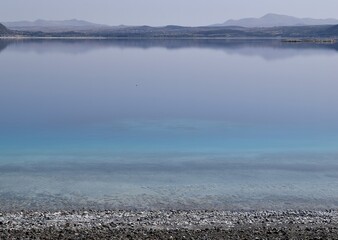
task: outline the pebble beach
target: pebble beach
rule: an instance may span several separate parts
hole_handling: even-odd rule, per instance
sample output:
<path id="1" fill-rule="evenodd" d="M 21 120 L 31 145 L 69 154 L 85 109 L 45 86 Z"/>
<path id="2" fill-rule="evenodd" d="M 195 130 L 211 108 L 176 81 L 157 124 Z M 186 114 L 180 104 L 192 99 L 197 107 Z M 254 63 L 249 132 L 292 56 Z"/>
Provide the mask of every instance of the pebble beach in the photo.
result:
<path id="1" fill-rule="evenodd" d="M 82 210 L 78 211 L 38 212 L 29 211 L 0 213 L 0 239 L 338 239 L 338 211 L 333 210 L 313 211 L 290 211 L 204 211 L 200 210 L 182 211 L 178 210 L 172 211 L 167 210 L 145 211 L 118 210 L 113 211 Z"/>

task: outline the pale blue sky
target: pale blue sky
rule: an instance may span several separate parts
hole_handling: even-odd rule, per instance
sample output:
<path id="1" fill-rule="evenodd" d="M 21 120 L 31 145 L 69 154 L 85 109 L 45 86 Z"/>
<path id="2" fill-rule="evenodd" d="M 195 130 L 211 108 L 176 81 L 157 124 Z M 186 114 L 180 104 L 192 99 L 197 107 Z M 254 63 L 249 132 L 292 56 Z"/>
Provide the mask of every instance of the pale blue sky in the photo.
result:
<path id="1" fill-rule="evenodd" d="M 77 18 L 94 22 L 115 25 L 123 24 L 130 25 L 166 25 L 170 24 L 187 25 L 205 25 L 222 22 L 230 18 L 257 17 L 261 16 L 267 13 L 276 13 L 296 16 L 301 17 L 326 18 L 338 18 L 338 0 L 229 0 L 0 0 L 0 21 L 31 20 L 41 19 L 60 20 Z"/>

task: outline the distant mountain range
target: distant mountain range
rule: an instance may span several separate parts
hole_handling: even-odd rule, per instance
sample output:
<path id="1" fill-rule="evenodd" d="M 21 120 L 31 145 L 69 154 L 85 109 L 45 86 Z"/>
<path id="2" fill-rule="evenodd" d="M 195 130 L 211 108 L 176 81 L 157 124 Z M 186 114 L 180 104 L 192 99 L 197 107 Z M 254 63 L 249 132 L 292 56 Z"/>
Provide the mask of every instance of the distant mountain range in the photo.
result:
<path id="1" fill-rule="evenodd" d="M 187 27 L 170 25 L 161 27 L 141 26 L 111 26 L 73 19 L 74 20 L 56 21 L 39 20 L 32 22 L 27 21 L 13 22 L 8 22 L 3 25 L 0 24 L 0 36 L 6 36 L 10 35 L 26 37 L 66 37 L 70 38 L 74 37 L 89 38 L 162 38 L 225 38 L 331 38 L 338 39 L 338 20 L 330 19 L 325 20 L 303 19 L 273 14 L 268 14 L 261 18 L 255 19 L 230 20 L 223 24 L 218 25 L 195 27 Z"/>
<path id="2" fill-rule="evenodd" d="M 338 24 L 338 19 L 321 19 L 303 18 L 299 18 L 290 16 L 275 14 L 268 14 L 260 18 L 247 18 L 236 20 L 229 20 L 221 24 L 216 24 L 211 26 L 237 26 L 250 28 L 271 27 L 290 26 L 294 26 L 327 25 L 334 25 Z"/>
<path id="3" fill-rule="evenodd" d="M 78 31 L 89 31 L 95 29 L 102 29 L 111 28 L 110 26 L 102 24 L 91 23 L 91 22 L 80 20 L 75 19 L 69 20 L 56 21 L 42 20 L 41 19 L 34 21 L 24 21 L 8 22 L 4 22 L 3 25 L 12 30 L 21 31 L 34 31 L 51 32 L 55 32 Z"/>
<path id="4" fill-rule="evenodd" d="M 8 28 L 8 29 L 16 31 L 41 32 L 50 33 L 73 32 L 78 32 L 87 33 L 107 31 L 114 31 L 117 29 L 132 28 L 134 27 L 122 26 L 111 26 L 102 24 L 98 24 L 86 21 L 76 19 L 56 21 L 40 20 L 42 19 L 34 21 L 27 21 L 5 22 L 2 24 Z M 260 18 L 247 18 L 236 20 L 229 20 L 221 24 L 215 24 L 206 27 L 234 27 L 257 28 L 283 27 L 294 26 L 305 26 L 328 25 L 334 25 L 338 24 L 338 19 L 322 19 L 302 18 L 298 18 L 290 16 L 275 14 L 268 14 Z M 138 26 L 141 28 L 147 26 Z M 172 27 L 171 25 L 166 27 Z"/>

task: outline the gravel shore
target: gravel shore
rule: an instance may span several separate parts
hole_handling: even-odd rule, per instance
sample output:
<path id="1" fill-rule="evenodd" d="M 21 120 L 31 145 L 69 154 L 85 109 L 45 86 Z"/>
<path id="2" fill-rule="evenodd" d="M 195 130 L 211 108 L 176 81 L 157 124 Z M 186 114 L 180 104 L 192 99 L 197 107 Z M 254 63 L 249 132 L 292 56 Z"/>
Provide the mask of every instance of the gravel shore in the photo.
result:
<path id="1" fill-rule="evenodd" d="M 214 211 L 121 211 L 92 211 L 32 212 L 0 213 L 0 239 L 338 239 L 338 211 L 331 210 L 321 211 L 252 211 L 248 212 Z"/>

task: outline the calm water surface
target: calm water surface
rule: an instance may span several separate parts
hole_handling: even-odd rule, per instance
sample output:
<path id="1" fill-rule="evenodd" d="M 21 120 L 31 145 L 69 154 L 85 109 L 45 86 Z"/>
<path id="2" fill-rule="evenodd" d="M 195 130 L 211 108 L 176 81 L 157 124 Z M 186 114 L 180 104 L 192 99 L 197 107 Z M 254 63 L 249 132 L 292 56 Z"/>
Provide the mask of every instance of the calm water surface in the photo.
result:
<path id="1" fill-rule="evenodd" d="M 203 208 L 214 209 L 307 208 L 325 208 L 338 207 L 338 67 L 338 44 L 288 44 L 277 41 L 173 40 L 139 40 L 109 41 L 103 40 L 63 41 L 59 40 L 39 41 L 0 41 L 0 210 L 15 209 L 108 208 Z"/>

